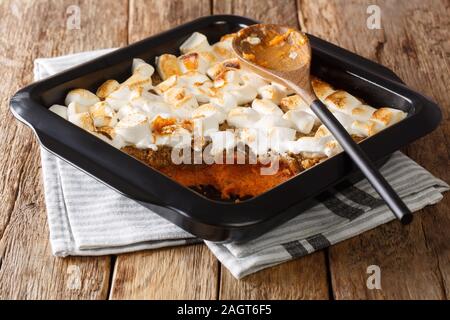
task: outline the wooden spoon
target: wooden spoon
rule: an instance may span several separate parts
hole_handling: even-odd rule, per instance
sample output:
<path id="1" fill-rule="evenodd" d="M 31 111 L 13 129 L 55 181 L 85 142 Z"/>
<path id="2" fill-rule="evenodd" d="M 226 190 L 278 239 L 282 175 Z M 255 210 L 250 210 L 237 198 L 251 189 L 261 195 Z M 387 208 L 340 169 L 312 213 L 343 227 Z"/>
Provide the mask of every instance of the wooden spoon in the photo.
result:
<path id="1" fill-rule="evenodd" d="M 310 107 L 320 120 L 327 128 L 358 167 L 401 222 L 406 224 L 412 221 L 412 216 L 411 212 L 367 156 L 340 123 L 328 109 L 317 97 L 312 89 L 310 77 L 311 49 L 307 36 L 299 31 L 285 26 L 269 24 L 256 24 L 240 30 L 234 38 L 232 46 L 234 51 L 246 68 L 271 81 L 277 82 L 290 88 L 298 94 Z"/>

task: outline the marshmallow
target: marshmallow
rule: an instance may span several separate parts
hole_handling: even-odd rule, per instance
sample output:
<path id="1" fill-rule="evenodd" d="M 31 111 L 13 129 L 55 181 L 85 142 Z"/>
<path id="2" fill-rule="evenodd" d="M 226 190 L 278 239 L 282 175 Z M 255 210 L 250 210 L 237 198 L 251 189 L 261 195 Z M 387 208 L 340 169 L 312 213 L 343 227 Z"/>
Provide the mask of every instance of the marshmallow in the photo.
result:
<path id="1" fill-rule="evenodd" d="M 293 123 L 295 129 L 300 132 L 305 134 L 309 134 L 314 126 L 315 122 L 315 121 L 314 117 L 310 114 L 302 110 L 289 110 L 288 112 L 283 115 L 283 119 L 287 120 Z"/>
<path id="2" fill-rule="evenodd" d="M 305 110 L 309 108 L 309 107 L 299 95 L 295 94 L 290 96 L 285 97 L 280 100 L 280 107 L 286 112 L 290 110 L 294 110 L 298 109 Z"/>
<path id="3" fill-rule="evenodd" d="M 191 52 L 178 57 L 178 61 L 180 69 L 181 72 L 184 73 L 192 71 L 197 71 L 201 73 L 205 74 L 209 67 L 210 61 L 206 60 L 204 54 L 203 56 L 196 52 Z"/>
<path id="4" fill-rule="evenodd" d="M 192 118 L 209 117 L 211 116 L 217 119 L 218 123 L 220 124 L 224 122 L 226 118 L 226 115 L 221 108 L 211 104 L 204 104 L 196 108 L 192 113 Z"/>
<path id="5" fill-rule="evenodd" d="M 128 103 L 124 105 L 117 111 L 117 118 L 120 120 L 124 119 L 124 118 L 133 113 L 139 113 L 139 111 L 134 108 Z"/>
<path id="6" fill-rule="evenodd" d="M 215 106 L 220 107 L 224 112 L 228 112 L 232 109 L 238 106 L 236 98 L 231 94 L 228 92 L 224 92 L 221 96 L 217 97 L 213 97 L 210 99 L 210 103 Z"/>
<path id="7" fill-rule="evenodd" d="M 210 77 L 210 78 L 215 79 L 221 75 L 223 73 L 229 70 L 236 70 L 241 69 L 241 64 L 239 60 L 235 58 L 231 59 L 228 59 L 221 62 L 215 64 L 207 70 L 206 74 Z"/>
<path id="8" fill-rule="evenodd" d="M 58 104 L 54 104 L 48 109 L 51 111 L 54 113 L 55 113 L 66 120 L 68 119 L 68 113 L 67 109 L 69 109 L 65 106 L 59 105 Z"/>
<path id="9" fill-rule="evenodd" d="M 109 104 L 105 100 L 97 103 L 93 106 L 89 107 L 89 111 L 91 116 L 93 120 L 94 127 L 101 127 L 105 126 L 114 127 L 117 123 L 117 115 Z"/>
<path id="10" fill-rule="evenodd" d="M 175 125 L 173 131 L 169 134 L 155 135 L 155 145 L 161 145 L 182 148 L 180 147 L 190 146 L 192 141 L 192 136 L 190 132 L 184 128 Z"/>
<path id="11" fill-rule="evenodd" d="M 402 120 L 406 117 L 406 113 L 402 111 L 397 109 L 388 108 L 382 107 L 384 108 L 380 108 L 373 113 L 370 119 L 375 122 L 383 126 L 390 126 Z"/>
<path id="12" fill-rule="evenodd" d="M 280 104 L 282 98 L 286 97 L 286 91 L 284 91 L 278 86 L 270 84 L 271 85 L 266 85 L 258 88 L 258 92 L 262 99 L 270 100 L 274 103 L 278 105 Z"/>
<path id="13" fill-rule="evenodd" d="M 147 63 L 143 60 L 138 58 L 134 58 L 132 64 L 132 73 L 135 74 L 137 73 L 144 77 L 149 78 L 153 75 L 155 70 L 154 69 L 151 65 Z"/>
<path id="14" fill-rule="evenodd" d="M 83 112 L 79 113 L 76 113 L 68 115 L 68 120 L 72 123 L 85 130 L 90 131 L 94 131 L 94 128 L 93 121 L 89 113 L 90 112 Z"/>
<path id="15" fill-rule="evenodd" d="M 283 111 L 275 104 L 270 100 L 264 99 L 254 99 L 252 103 L 252 108 L 256 111 L 262 115 L 283 116 Z"/>
<path id="16" fill-rule="evenodd" d="M 132 90 L 130 90 L 130 88 L 126 86 L 121 86 L 110 94 L 109 94 L 105 100 L 110 106 L 112 106 L 115 111 L 119 110 L 120 108 L 128 103 L 131 98 L 132 94 Z"/>
<path id="17" fill-rule="evenodd" d="M 338 90 L 340 91 L 336 91 L 327 97 L 324 102 L 331 111 L 335 111 L 342 112 L 349 115 L 352 115 L 352 110 L 356 107 L 360 106 L 362 104 L 361 101 L 350 94 L 344 91 Z"/>
<path id="18" fill-rule="evenodd" d="M 334 155 L 342 150 L 337 142 L 333 138 L 332 136 L 327 136 L 325 137 L 302 137 L 295 141 L 289 141 L 285 143 L 286 149 L 290 152 L 296 154 L 303 153 L 309 155 L 313 157 L 328 156 Z"/>
<path id="19" fill-rule="evenodd" d="M 334 117 L 338 120 L 343 127 L 348 131 L 351 127 L 353 122 L 354 121 L 352 117 L 348 115 L 341 112 L 333 112 Z"/>
<path id="20" fill-rule="evenodd" d="M 168 78 L 173 75 L 181 75 L 182 73 L 179 67 L 178 60 L 176 56 L 169 54 L 164 54 L 156 58 L 156 64 L 157 70 L 162 80 L 166 80 Z"/>
<path id="21" fill-rule="evenodd" d="M 377 133 L 384 128 L 382 126 L 381 124 L 374 121 L 368 120 L 370 121 L 363 122 L 359 121 L 355 121 L 352 123 L 351 130 L 352 133 L 359 136 L 366 137 L 371 136 Z"/>
<path id="22" fill-rule="evenodd" d="M 216 56 L 218 59 L 223 60 L 232 58 L 234 55 L 232 48 L 232 41 L 234 36 L 232 35 L 227 36 L 229 37 L 222 37 L 221 41 L 216 43 L 212 46 L 212 51 Z"/>
<path id="23" fill-rule="evenodd" d="M 264 155 L 269 151 L 270 147 L 270 139 L 269 132 L 263 130 L 259 130 L 254 128 L 241 128 L 238 132 L 239 141 L 247 145 L 254 154 L 259 155 Z"/>
<path id="24" fill-rule="evenodd" d="M 147 91 L 153 88 L 151 76 L 149 77 L 140 73 L 135 73 L 124 82 L 120 85 L 127 87 L 131 90 L 137 90 L 142 89 L 146 91 Z"/>
<path id="25" fill-rule="evenodd" d="M 69 104 L 67 108 L 67 114 L 69 118 L 72 114 L 73 115 L 81 113 L 89 112 L 89 106 L 84 105 L 80 104 L 79 103 L 74 101 Z"/>
<path id="26" fill-rule="evenodd" d="M 210 151 L 211 155 L 216 155 L 221 153 L 225 150 L 230 150 L 235 148 L 236 144 L 236 140 L 235 134 L 231 131 L 218 131 L 210 134 L 210 137 L 212 141 L 212 147 Z"/>
<path id="27" fill-rule="evenodd" d="M 314 119 L 314 125 L 318 125 L 320 124 L 320 120 L 318 118 L 311 109 L 304 101 L 300 96 L 295 94 L 296 95 L 289 96 L 281 99 L 280 106 L 283 110 L 284 112 L 288 112 L 290 110 L 300 110 L 305 112 L 311 115 Z"/>
<path id="28" fill-rule="evenodd" d="M 120 87 L 120 83 L 115 80 L 107 80 L 97 89 L 96 94 L 100 99 L 104 99 Z"/>
<path id="29" fill-rule="evenodd" d="M 284 127 L 273 127 L 267 132 L 269 133 L 270 145 L 270 149 L 275 152 L 279 153 L 283 153 L 287 151 L 286 144 L 286 142 L 295 140 L 296 131 L 292 129 Z"/>
<path id="30" fill-rule="evenodd" d="M 90 106 L 100 101 L 100 100 L 96 95 L 89 91 L 84 89 L 76 89 L 69 91 L 65 99 L 65 105 L 69 105 L 70 103 L 75 102 L 83 106 Z"/>
<path id="31" fill-rule="evenodd" d="M 369 120 L 377 109 L 367 105 L 360 105 L 354 108 L 353 108 L 350 115 L 355 120 L 361 121 L 365 121 Z"/>
<path id="32" fill-rule="evenodd" d="M 127 116 L 118 122 L 114 129 L 116 134 L 121 137 L 124 141 L 128 143 L 133 144 L 137 147 L 143 148 L 154 143 L 150 128 L 150 125 L 146 116 L 138 113 L 132 113 Z"/>
<path id="33" fill-rule="evenodd" d="M 198 32 L 194 32 L 188 39 L 184 41 L 180 48 L 181 53 L 185 54 L 191 52 L 195 51 L 199 52 L 203 51 L 207 51 L 211 50 L 211 48 L 205 35 L 202 34 Z"/>
<path id="34" fill-rule="evenodd" d="M 326 98 L 330 95 L 336 91 L 328 84 L 316 78 L 314 78 L 311 82 L 312 87 L 317 97 L 323 102 L 324 102 Z"/>
<path id="35" fill-rule="evenodd" d="M 196 133 L 202 137 L 205 136 L 209 136 L 211 133 L 216 132 L 219 130 L 219 122 L 217 118 L 213 115 L 208 115 L 210 116 L 205 116 L 194 118 L 193 117 L 193 122 L 194 130 Z"/>
<path id="36" fill-rule="evenodd" d="M 282 117 L 278 116 L 267 115 L 263 115 L 260 120 L 259 120 L 255 123 L 254 128 L 257 128 L 261 130 L 268 130 L 273 127 L 281 127 L 292 128 L 293 126 L 292 122 L 287 120 Z"/>
<path id="37" fill-rule="evenodd" d="M 237 128 L 250 128 L 260 119 L 260 115 L 256 111 L 251 108 L 245 107 L 237 107 L 230 110 L 228 114 L 227 119 L 228 124 Z"/>
<path id="38" fill-rule="evenodd" d="M 176 116 L 182 119 L 190 118 L 192 113 L 194 109 L 198 107 L 198 103 L 194 96 L 188 93 L 186 89 L 182 88 L 172 88 L 164 93 L 164 98 L 165 102 L 169 104 L 171 108 L 171 112 Z"/>
<path id="39" fill-rule="evenodd" d="M 213 84 L 209 78 L 205 75 L 198 72 L 189 72 L 179 77 L 178 86 L 185 88 L 192 94 L 193 94 L 199 103 L 207 103 L 210 101 L 212 94 L 211 88 Z"/>

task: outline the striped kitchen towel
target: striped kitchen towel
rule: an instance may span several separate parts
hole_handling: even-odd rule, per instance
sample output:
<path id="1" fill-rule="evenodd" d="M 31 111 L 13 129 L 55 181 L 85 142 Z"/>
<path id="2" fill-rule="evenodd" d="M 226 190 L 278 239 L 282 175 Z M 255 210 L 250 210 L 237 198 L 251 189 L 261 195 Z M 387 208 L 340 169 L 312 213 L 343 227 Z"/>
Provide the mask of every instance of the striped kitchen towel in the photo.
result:
<path id="1" fill-rule="evenodd" d="M 41 155 L 45 194 L 50 233 L 50 242 L 55 256 L 80 255 L 95 255 L 112 254 L 199 242 L 196 238 L 135 202 L 123 196 L 43 149 Z M 353 185 L 341 184 L 317 198 L 317 204 L 312 208 L 275 229 L 254 240 L 244 243 L 217 244 L 206 241 L 206 244 L 221 262 L 237 279 L 257 271 L 282 262 L 303 256 L 354 236 L 394 219 L 392 214 L 365 179 Z M 400 152 L 396 152 L 382 168 L 382 173 L 404 200 L 412 211 L 416 211 L 428 205 L 434 204 L 441 200 L 443 192 L 449 190 L 449 186 Z M 61 57 L 35 60 L 35 80 L 40 79 L 107 52 L 108 50 L 83 53 Z"/>

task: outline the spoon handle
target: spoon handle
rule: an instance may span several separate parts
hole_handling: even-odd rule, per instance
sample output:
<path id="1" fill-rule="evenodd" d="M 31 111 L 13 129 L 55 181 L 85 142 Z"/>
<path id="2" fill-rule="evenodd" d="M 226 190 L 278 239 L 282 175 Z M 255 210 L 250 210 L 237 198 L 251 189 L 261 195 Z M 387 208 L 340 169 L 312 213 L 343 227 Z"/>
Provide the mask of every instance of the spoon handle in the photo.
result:
<path id="1" fill-rule="evenodd" d="M 320 120 L 333 135 L 345 151 L 359 168 L 377 192 L 384 200 L 395 215 L 403 224 L 409 224 L 412 220 L 412 213 L 386 180 L 368 157 L 340 123 L 328 109 L 320 100 L 316 99 L 311 103 L 310 107 Z"/>

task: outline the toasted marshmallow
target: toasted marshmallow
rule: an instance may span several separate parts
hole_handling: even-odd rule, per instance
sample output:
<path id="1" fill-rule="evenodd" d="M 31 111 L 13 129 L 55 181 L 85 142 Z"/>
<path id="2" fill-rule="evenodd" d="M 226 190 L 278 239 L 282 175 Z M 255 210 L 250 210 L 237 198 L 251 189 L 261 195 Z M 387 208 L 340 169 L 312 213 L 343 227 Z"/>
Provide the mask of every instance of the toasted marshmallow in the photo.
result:
<path id="1" fill-rule="evenodd" d="M 192 94 L 188 93 L 186 89 L 182 88 L 172 88 L 164 93 L 164 98 L 165 102 L 171 106 L 171 112 L 176 116 L 182 119 L 190 118 L 192 113 L 194 109 L 198 107 L 198 102 Z"/>
<path id="2" fill-rule="evenodd" d="M 260 118 L 260 114 L 251 108 L 243 107 L 237 107 L 230 110 L 228 114 L 227 119 L 228 124 L 237 128 L 249 128 L 253 127 Z"/>
<path id="3" fill-rule="evenodd" d="M 65 105 L 69 105 L 70 103 L 75 102 L 83 106 L 90 106 L 100 101 L 100 100 L 96 95 L 89 91 L 84 89 L 76 89 L 69 91 L 65 99 Z"/>
<path id="4" fill-rule="evenodd" d="M 125 118 L 129 115 L 133 113 L 139 113 L 139 111 L 137 110 L 128 103 L 124 105 L 117 111 L 117 116 L 118 120 L 121 120 Z"/>
<path id="5" fill-rule="evenodd" d="M 220 42 L 215 43 L 212 47 L 212 51 L 218 59 L 223 60 L 229 59 L 234 57 L 234 54 L 232 48 L 232 41 L 234 36 L 230 35 L 229 37 L 222 38 Z"/>
<path id="6" fill-rule="evenodd" d="M 309 107 L 299 95 L 295 94 L 290 96 L 285 97 L 280 100 L 280 107 L 286 112 L 290 110 L 298 110 L 296 109 L 305 110 L 309 108 Z"/>
<path id="7" fill-rule="evenodd" d="M 210 117 L 211 116 L 216 118 L 219 124 L 223 123 L 224 122 L 226 118 L 226 114 L 225 113 L 221 108 L 211 104 L 204 104 L 196 108 L 192 113 L 192 118 Z"/>
<path id="8" fill-rule="evenodd" d="M 270 100 L 264 99 L 254 99 L 252 103 L 252 108 L 256 111 L 262 115 L 283 116 L 283 111 L 274 103 Z"/>
<path id="9" fill-rule="evenodd" d="M 334 156 L 335 155 L 343 151 L 343 150 L 339 143 L 335 140 L 330 140 L 326 142 L 324 146 L 324 154 L 328 157 Z"/>
<path id="10" fill-rule="evenodd" d="M 320 124 L 320 120 L 318 118 L 311 109 L 308 104 L 306 104 L 302 98 L 298 95 L 295 94 L 281 99 L 280 105 L 281 109 L 285 112 L 287 112 L 291 110 L 300 110 L 310 114 L 314 119 L 314 125 L 318 125 Z"/>
<path id="11" fill-rule="evenodd" d="M 221 96 L 217 97 L 213 97 L 210 99 L 210 103 L 215 106 L 220 107 L 224 112 L 228 112 L 232 109 L 238 107 L 237 100 L 233 95 L 228 92 L 224 92 Z"/>
<path id="12" fill-rule="evenodd" d="M 338 120 L 343 127 L 348 131 L 351 127 L 353 122 L 354 121 L 352 117 L 348 115 L 341 112 L 333 112 L 334 117 Z"/>
<path id="13" fill-rule="evenodd" d="M 240 72 L 242 81 L 243 81 L 248 84 L 251 84 L 253 87 L 258 88 L 262 87 L 269 84 L 267 81 L 255 73 L 250 72 L 246 71 L 242 71 Z"/>
<path id="14" fill-rule="evenodd" d="M 154 116 L 159 113 L 166 113 L 170 112 L 170 106 L 166 103 L 164 101 L 162 97 L 143 90 L 136 90 L 132 91 L 129 104 L 135 109 L 147 114 L 150 118 Z"/>
<path id="15" fill-rule="evenodd" d="M 219 130 L 219 122 L 217 118 L 213 115 L 207 115 L 209 116 L 205 116 L 197 117 L 192 119 L 194 130 L 197 134 L 203 137 L 203 136 L 208 137 L 211 133 L 216 132 Z"/>
<path id="16" fill-rule="evenodd" d="M 140 73 L 135 73 L 120 85 L 123 87 L 124 86 L 129 88 L 131 91 L 136 90 L 142 89 L 146 91 L 147 91 L 153 88 L 152 81 L 151 77 L 147 77 L 147 76 Z"/>
<path id="17" fill-rule="evenodd" d="M 144 77 L 149 78 L 153 75 L 155 70 L 154 69 L 151 65 L 147 63 L 143 60 L 138 58 L 134 58 L 132 64 L 132 73 L 135 74 L 137 73 Z"/>
<path id="18" fill-rule="evenodd" d="M 237 140 L 235 134 L 231 131 L 216 131 L 218 132 L 213 132 L 209 135 L 212 141 L 212 146 L 210 152 L 212 155 L 216 155 L 221 153 L 225 150 L 230 150 L 235 148 Z"/>
<path id="19" fill-rule="evenodd" d="M 102 140 L 106 142 L 116 148 L 120 149 L 128 144 L 123 140 L 123 138 L 122 137 L 117 135 L 115 132 L 114 128 L 104 127 L 100 128 L 95 132 L 91 132 L 93 134 Z"/>
<path id="20" fill-rule="evenodd" d="M 373 121 L 378 123 L 383 126 L 390 126 L 402 120 L 406 117 L 407 114 L 401 110 L 383 107 L 384 108 L 380 108 L 373 113 L 370 119 Z"/>
<path id="21" fill-rule="evenodd" d="M 251 102 L 255 99 L 257 95 L 257 91 L 256 88 L 251 85 L 247 83 L 245 84 L 240 86 L 233 89 L 231 89 L 229 93 L 235 98 L 237 104 L 240 105 L 244 105 Z"/>
<path id="22" fill-rule="evenodd" d="M 283 116 L 284 119 L 289 121 L 293 123 L 295 129 L 300 132 L 305 134 L 309 134 L 314 126 L 315 122 L 315 121 L 314 117 L 310 114 L 302 110 L 291 110 L 286 113 Z"/>
<path id="23" fill-rule="evenodd" d="M 300 154 L 300 153 L 315 157 L 319 156 L 331 156 L 341 151 L 342 150 L 338 143 L 334 140 L 332 136 L 328 136 L 324 137 L 302 137 L 295 141 L 290 141 L 286 142 L 286 147 L 289 152 L 296 154 Z"/>
<path id="24" fill-rule="evenodd" d="M 241 65 L 240 61 L 236 58 L 231 58 L 233 59 L 228 59 L 215 64 L 208 69 L 206 73 L 207 73 L 207 75 L 213 79 L 215 79 L 221 75 L 223 73 L 229 70 L 236 70 L 241 69 Z"/>
<path id="25" fill-rule="evenodd" d="M 120 120 L 115 127 L 115 133 L 123 139 L 127 143 L 132 144 L 139 148 L 144 148 L 154 143 L 150 128 L 150 126 L 147 116 L 137 113 L 133 113 Z"/>
<path id="26" fill-rule="evenodd" d="M 350 94 L 344 91 L 339 90 L 333 93 L 326 98 L 324 103 L 329 107 L 331 111 L 335 111 L 342 112 L 349 115 L 352 115 L 352 110 L 356 107 L 360 106 L 362 104 L 361 101 Z"/>
<path id="27" fill-rule="evenodd" d="M 238 131 L 238 141 L 243 143 L 248 146 L 253 153 L 257 155 L 262 155 L 267 154 L 270 148 L 270 134 L 268 131 L 255 129 L 256 128 L 243 128 Z"/>
<path id="28" fill-rule="evenodd" d="M 282 117 L 278 116 L 266 115 L 262 115 L 261 119 L 256 122 L 253 128 L 257 128 L 261 130 L 268 130 L 273 127 L 281 127 L 292 128 L 293 126 L 292 122 L 287 120 Z"/>
<path id="29" fill-rule="evenodd" d="M 205 35 L 202 34 L 198 32 L 194 32 L 180 47 L 180 51 L 184 54 L 195 51 L 198 52 L 207 51 L 211 50 L 211 48 Z"/>
<path id="30" fill-rule="evenodd" d="M 359 136 L 366 137 L 371 136 L 377 133 L 384 128 L 381 124 L 370 120 L 365 122 L 359 121 L 355 121 L 352 123 L 351 130 L 352 133 Z"/>
<path id="31" fill-rule="evenodd" d="M 102 126 L 114 127 L 117 123 L 117 119 L 118 119 L 116 114 L 112 108 L 107 102 L 103 101 L 97 103 L 93 106 L 89 107 L 89 111 L 91 116 L 93 120 L 94 127 L 104 127 Z"/>
<path id="32" fill-rule="evenodd" d="M 336 91 L 328 84 L 316 78 L 313 78 L 311 82 L 312 87 L 317 97 L 323 102 L 324 102 L 326 98 L 330 95 Z"/>
<path id="33" fill-rule="evenodd" d="M 213 84 L 209 78 L 205 75 L 198 72 L 189 72 L 179 77 L 178 86 L 185 88 L 196 98 L 199 103 L 208 103 L 213 95 L 211 89 Z"/>
<path id="34" fill-rule="evenodd" d="M 352 109 L 351 113 L 351 117 L 355 120 L 361 121 L 365 121 L 369 120 L 372 116 L 372 115 L 377 109 L 367 105 L 360 105 Z"/>
<path id="35" fill-rule="evenodd" d="M 55 113 L 66 120 L 68 119 L 68 113 L 67 109 L 69 109 L 65 106 L 59 105 L 58 104 L 54 104 L 48 109 L 51 111 L 54 113 Z"/>
<path id="36" fill-rule="evenodd" d="M 128 104 L 131 99 L 133 92 L 129 87 L 125 86 L 121 86 L 110 94 L 109 94 L 105 100 L 110 106 L 112 106 L 115 111 L 119 110 L 124 105 Z"/>
<path id="37" fill-rule="evenodd" d="M 107 80 L 98 88 L 96 94 L 100 99 L 104 99 L 120 87 L 120 83 L 115 80 Z"/>
<path id="38" fill-rule="evenodd" d="M 185 73 L 193 71 L 196 71 L 205 74 L 209 67 L 210 62 L 209 61 L 205 59 L 205 57 L 196 52 L 191 52 L 178 57 L 178 60 L 179 66 L 181 73 Z"/>
<path id="39" fill-rule="evenodd" d="M 90 131 L 94 131 L 94 128 L 93 121 L 89 113 L 90 112 L 80 112 L 82 113 L 77 113 L 68 115 L 68 120 L 72 123 L 85 130 Z"/>
<path id="40" fill-rule="evenodd" d="M 172 132 L 168 134 L 155 135 L 155 145 L 161 145 L 180 148 L 191 145 L 192 140 L 192 136 L 190 132 L 184 128 L 179 126 L 175 125 Z"/>
<path id="41" fill-rule="evenodd" d="M 281 89 L 280 86 L 269 84 L 271 85 L 266 85 L 259 88 L 258 87 L 258 92 L 262 99 L 264 99 L 269 100 L 278 105 L 280 104 L 282 98 L 286 97 L 286 91 Z"/>
<path id="42" fill-rule="evenodd" d="M 314 136 L 315 137 L 317 138 L 328 137 L 332 135 L 330 131 L 327 129 L 325 125 L 320 125 L 317 130 Z"/>
<path id="43" fill-rule="evenodd" d="M 270 145 L 270 149 L 275 152 L 279 153 L 283 153 L 287 151 L 286 142 L 295 140 L 296 131 L 293 129 L 288 128 L 284 127 L 273 127 L 267 132 L 269 133 Z"/>
<path id="44" fill-rule="evenodd" d="M 72 102 L 68 105 L 67 110 L 67 114 L 69 118 L 72 114 L 73 115 L 81 113 L 89 112 L 89 106 L 84 105 L 80 104 L 77 102 Z"/>
<path id="45" fill-rule="evenodd" d="M 165 80 L 171 76 L 174 75 L 181 75 L 182 73 L 179 67 L 178 60 L 176 56 L 169 54 L 164 54 L 156 58 L 156 64 L 157 70 L 161 78 L 161 79 Z"/>

